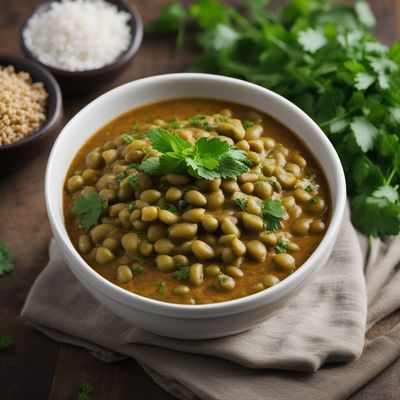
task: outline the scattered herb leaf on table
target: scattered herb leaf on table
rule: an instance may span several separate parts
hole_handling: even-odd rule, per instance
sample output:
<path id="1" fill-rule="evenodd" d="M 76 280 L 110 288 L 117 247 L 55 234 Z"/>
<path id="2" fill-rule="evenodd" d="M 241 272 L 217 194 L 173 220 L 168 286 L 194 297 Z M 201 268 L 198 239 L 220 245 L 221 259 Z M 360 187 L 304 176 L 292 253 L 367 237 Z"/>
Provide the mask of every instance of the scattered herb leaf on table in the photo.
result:
<path id="1" fill-rule="evenodd" d="M 14 258 L 12 254 L 8 248 L 7 245 L 2 242 L 0 242 L 0 276 L 5 275 L 13 271 L 14 269 Z"/>
<path id="2" fill-rule="evenodd" d="M 180 21 L 177 30 L 182 38 L 181 26 L 188 26 L 189 18 L 201 31 L 196 35 L 203 54 L 191 70 L 236 77 L 259 84 L 281 94 L 299 106 L 317 122 L 336 148 L 345 170 L 352 213 L 352 220 L 356 227 L 370 236 L 400 234 L 400 203 L 399 196 L 400 174 L 400 43 L 396 42 L 389 49 L 371 34 L 375 19 L 367 3 L 359 0 L 354 6 L 335 4 L 329 0 L 291 0 L 288 6 L 272 11 L 267 10 L 268 0 L 248 0 L 244 2 L 244 10 L 225 5 L 216 0 L 197 0 L 187 11 L 178 3 L 173 3 L 173 8 L 180 8 L 179 15 L 187 21 Z M 163 32 L 162 18 L 151 22 L 154 31 Z"/>

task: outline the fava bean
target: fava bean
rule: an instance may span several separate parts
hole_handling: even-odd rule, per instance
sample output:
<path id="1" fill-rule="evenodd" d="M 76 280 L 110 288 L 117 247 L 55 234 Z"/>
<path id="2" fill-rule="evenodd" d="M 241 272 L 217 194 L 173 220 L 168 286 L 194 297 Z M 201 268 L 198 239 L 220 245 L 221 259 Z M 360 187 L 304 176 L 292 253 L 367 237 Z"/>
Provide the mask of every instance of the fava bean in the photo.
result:
<path id="1" fill-rule="evenodd" d="M 279 278 L 276 277 L 276 276 L 269 274 L 264 276 L 262 281 L 264 288 L 268 288 L 273 286 L 279 283 Z"/>
<path id="2" fill-rule="evenodd" d="M 172 238 L 177 239 L 191 239 L 197 234 L 198 226 L 197 224 L 189 223 L 179 223 L 177 224 L 172 226 L 169 231 L 169 234 Z"/>
<path id="3" fill-rule="evenodd" d="M 133 277 L 131 269 L 126 265 L 119 265 L 117 269 L 117 280 L 122 283 L 126 283 L 130 281 Z"/>
<path id="4" fill-rule="evenodd" d="M 207 204 L 207 202 L 206 198 L 203 194 L 196 190 L 189 190 L 189 191 L 185 193 L 184 198 L 188 203 L 192 205 L 197 207 L 201 207 Z"/>
<path id="5" fill-rule="evenodd" d="M 157 269 L 162 272 L 171 272 L 175 270 L 175 264 L 171 256 L 163 254 L 162 255 L 158 255 L 155 260 Z"/>
<path id="6" fill-rule="evenodd" d="M 192 244 L 192 251 L 196 258 L 200 260 L 206 260 L 211 259 L 215 257 L 214 252 L 211 246 L 204 242 L 200 240 L 195 240 Z"/>
<path id="7" fill-rule="evenodd" d="M 276 265 L 277 265 L 282 269 L 286 271 L 291 271 L 295 269 L 295 259 L 290 255 L 286 253 L 281 253 L 273 256 L 273 258 L 272 258 Z"/>
<path id="8" fill-rule="evenodd" d="M 266 247 L 265 246 L 261 241 L 257 240 L 252 240 L 246 243 L 246 248 L 249 255 L 255 260 L 260 262 L 265 260 L 267 253 Z"/>
<path id="9" fill-rule="evenodd" d="M 200 285 L 203 281 L 204 280 L 203 271 L 203 265 L 199 263 L 195 263 L 190 267 L 189 274 L 189 282 L 196 286 Z"/>
<path id="10" fill-rule="evenodd" d="M 95 260 L 100 264 L 107 264 L 113 261 L 115 258 L 114 254 L 108 249 L 104 247 L 98 247 L 96 251 Z"/>
<path id="11" fill-rule="evenodd" d="M 205 213 L 205 209 L 203 208 L 195 208 L 187 211 L 182 215 L 183 219 L 189 222 L 196 223 L 200 222 L 203 220 Z"/>

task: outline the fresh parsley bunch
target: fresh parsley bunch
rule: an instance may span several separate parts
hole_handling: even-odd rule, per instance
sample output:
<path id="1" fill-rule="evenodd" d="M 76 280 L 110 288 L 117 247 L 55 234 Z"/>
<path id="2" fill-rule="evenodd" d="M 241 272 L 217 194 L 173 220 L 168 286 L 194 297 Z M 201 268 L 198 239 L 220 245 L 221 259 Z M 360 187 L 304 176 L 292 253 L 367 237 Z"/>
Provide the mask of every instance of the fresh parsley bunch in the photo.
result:
<path id="1" fill-rule="evenodd" d="M 245 0 L 243 10 L 237 10 L 216 0 L 198 0 L 186 10 L 178 2 L 168 5 L 158 19 L 152 23 L 153 28 L 165 24 L 169 18 L 179 19 L 180 39 L 182 43 L 182 28 L 191 19 L 200 29 L 197 39 L 203 54 L 191 70 L 232 76 L 251 81 L 280 93 L 298 105 L 318 123 L 335 147 L 341 159 L 346 174 L 353 224 L 363 232 L 371 236 L 399 234 L 400 230 L 400 203 L 399 196 L 400 174 L 400 43 L 396 42 L 388 48 L 376 39 L 371 32 L 375 19 L 367 3 L 358 0 L 354 6 L 335 4 L 329 0 L 291 0 L 288 6 L 273 12 L 267 9 L 268 0 Z"/>
<path id="2" fill-rule="evenodd" d="M 249 170 L 249 162 L 244 151 L 231 146 L 228 143 L 217 138 L 201 138 L 196 141 L 194 147 L 177 135 L 161 128 L 153 128 L 148 131 L 147 135 L 154 149 L 161 153 L 160 157 L 150 157 L 141 163 L 140 169 L 152 176 L 161 176 L 171 173 L 176 173 L 187 172 L 194 177 L 210 180 L 218 178 L 230 178 L 235 177 Z"/>

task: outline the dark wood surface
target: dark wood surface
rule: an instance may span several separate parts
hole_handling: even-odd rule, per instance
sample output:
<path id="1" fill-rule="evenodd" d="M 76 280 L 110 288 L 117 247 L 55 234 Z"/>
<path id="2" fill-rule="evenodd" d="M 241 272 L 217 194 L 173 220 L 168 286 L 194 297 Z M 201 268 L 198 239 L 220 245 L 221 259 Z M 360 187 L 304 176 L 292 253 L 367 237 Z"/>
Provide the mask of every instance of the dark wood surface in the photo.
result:
<path id="1" fill-rule="evenodd" d="M 167 400 L 173 398 L 156 385 L 142 370 L 133 359 L 109 364 L 101 362 L 82 349 L 54 342 L 19 320 L 19 314 L 30 287 L 48 260 L 47 249 L 51 234 L 45 209 L 43 190 L 43 179 L 49 148 L 26 168 L 11 176 L 0 178 L 0 239 L 8 244 L 16 257 L 16 271 L 0 279 L 0 332 L 7 333 L 13 338 L 15 344 L 12 348 L 0 354 L 0 399 L 77 399 L 77 380 L 85 378 L 95 387 L 92 399 L 148 399 Z M 133 79 L 151 75 L 185 70 L 197 56 L 194 43 L 188 43 L 181 58 L 174 58 L 171 40 L 145 38 L 137 57 L 119 79 L 95 93 L 73 98 L 65 98 L 65 121 L 98 95 L 115 86 Z M 0 54 L 19 55 L 18 40 L 19 29 L 26 15 L 42 1 L 38 0 L 0 0 Z M 353 396 L 352 400 L 382 400 L 400 399 L 399 388 L 400 362 L 398 361 Z M 384 42 L 389 43 L 400 38 L 400 0 L 368 0 L 378 18 L 377 34 Z M 154 18 L 166 0 L 132 0 L 146 21 Z M 399 321 L 398 314 L 383 322 L 371 334 L 381 334 Z M 274 1 L 276 6 L 285 1 Z"/>

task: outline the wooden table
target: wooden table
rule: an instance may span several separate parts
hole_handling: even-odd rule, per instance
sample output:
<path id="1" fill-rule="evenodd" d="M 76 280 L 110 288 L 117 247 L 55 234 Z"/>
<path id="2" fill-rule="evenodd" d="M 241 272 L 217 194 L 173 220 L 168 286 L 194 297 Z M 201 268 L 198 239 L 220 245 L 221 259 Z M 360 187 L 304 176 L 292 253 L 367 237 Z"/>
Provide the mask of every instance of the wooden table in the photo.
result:
<path id="1" fill-rule="evenodd" d="M 16 257 L 16 268 L 14 272 L 0 279 L 0 331 L 11 335 L 15 343 L 13 347 L 0 355 L 0 398 L 5 400 L 14 399 L 77 399 L 77 380 L 86 378 L 94 388 L 93 399 L 173 399 L 148 377 L 133 359 L 109 364 L 101 362 L 82 349 L 54 342 L 19 320 L 19 314 L 30 287 L 48 260 L 47 250 L 51 232 L 46 213 L 43 192 L 44 173 L 49 149 L 22 171 L 11 176 L 0 178 L 0 239 L 8 244 Z M 137 57 L 119 79 L 96 93 L 65 99 L 65 121 L 98 95 L 122 83 L 145 76 L 185 70 L 196 57 L 194 46 L 187 45 L 181 58 L 174 58 L 171 40 L 145 38 Z M 18 40 L 19 28 L 29 12 L 41 2 L 40 0 L 0 0 L 0 54 L 19 55 Z M 355 400 L 375 400 L 400 399 L 399 383 L 400 365 L 399 360 L 351 398 Z M 384 42 L 389 43 L 400 37 L 400 2 L 396 0 L 368 0 L 375 12 L 378 20 L 377 33 Z M 145 21 L 155 17 L 166 0 L 134 0 Z M 371 335 L 382 333 L 400 320 L 398 314 L 383 322 Z M 286 2 L 277 0 L 274 6 Z"/>

